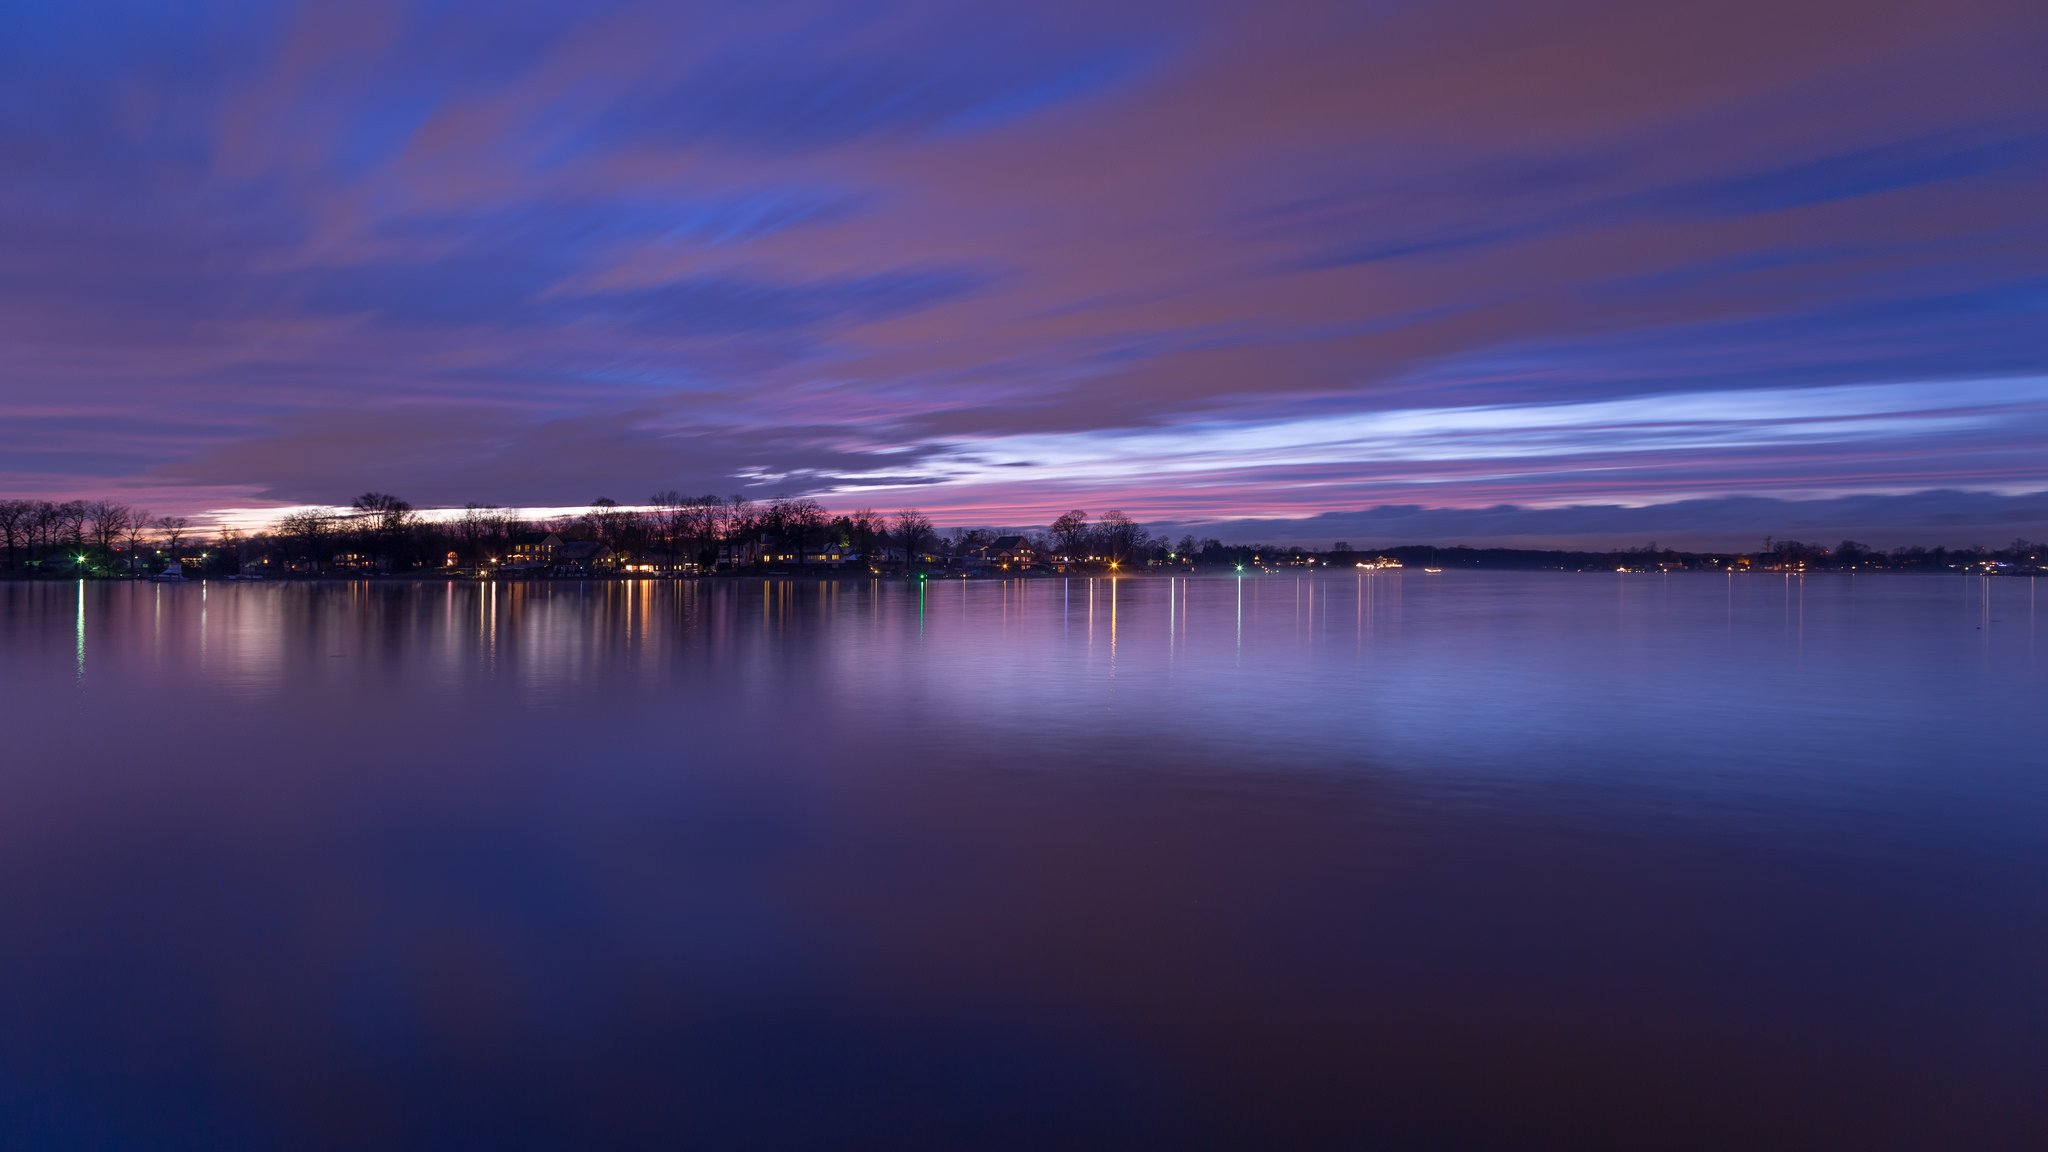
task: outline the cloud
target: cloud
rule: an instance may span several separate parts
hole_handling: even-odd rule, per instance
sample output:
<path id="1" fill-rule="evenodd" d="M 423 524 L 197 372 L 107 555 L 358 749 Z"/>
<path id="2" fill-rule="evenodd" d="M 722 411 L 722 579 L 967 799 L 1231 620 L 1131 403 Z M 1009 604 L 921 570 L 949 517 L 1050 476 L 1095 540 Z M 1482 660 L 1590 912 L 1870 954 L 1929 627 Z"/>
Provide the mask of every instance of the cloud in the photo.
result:
<path id="1" fill-rule="evenodd" d="M 668 488 L 693 493 L 776 495 L 830 487 L 918 465 L 922 454 L 863 444 L 842 429 L 825 425 L 791 425 L 770 429 L 713 425 L 684 412 L 643 409 L 556 418 L 520 416 L 495 407 L 418 407 L 287 418 L 269 429 L 235 439 L 159 468 L 153 480 L 214 488 L 245 484 L 251 475 L 267 478 L 248 492 L 253 499 L 287 505 L 344 503 L 356 492 L 371 489 L 394 492 L 423 508 L 480 502 L 527 506 L 562 505 L 606 496 L 631 501 Z M 890 479 L 895 484 L 923 482 L 914 474 Z"/>
<path id="2" fill-rule="evenodd" d="M 1801 501 L 1756 497 L 1716 497 L 1641 507 L 1602 505 L 1530 508 L 1506 504 L 1483 508 L 1429 508 L 1416 505 L 1391 505 L 1290 520 L 1254 519 L 1156 525 L 1154 529 L 1241 542 L 1324 548 L 1341 539 L 1361 549 L 1397 547 L 1406 544 L 1503 544 L 1530 547 L 1637 546 L 1652 540 L 1674 548 L 1756 549 L 1764 536 L 1832 544 L 1847 538 L 1878 547 L 1917 545 L 1959 547 L 2002 546 L 2017 535 L 2038 540 L 2048 535 L 2048 491 L 2012 495 L 1952 490 L 1934 490 L 1908 494 L 1870 494 Z"/>
<path id="3" fill-rule="evenodd" d="M 325 499 L 373 484 L 414 498 L 553 504 L 672 486 L 724 491 L 772 474 L 791 489 L 885 502 L 896 489 L 967 520 L 1015 521 L 1072 500 L 1146 508 L 1154 519 L 1298 516 L 1384 504 L 1529 507 L 1940 489 L 2027 491 L 2043 480 L 2036 400 L 1981 397 L 2048 374 L 2047 117 L 2048 15 L 2008 0 L 1763 3 L 1656 10 L 1604 0 L 1363 6 L 1338 0 L 1038 5 L 999 12 L 919 0 L 778 5 L 363 2 L 349 5 L 18 5 L 0 42 L 0 490 L 133 486 L 184 512 L 221 498 Z"/>

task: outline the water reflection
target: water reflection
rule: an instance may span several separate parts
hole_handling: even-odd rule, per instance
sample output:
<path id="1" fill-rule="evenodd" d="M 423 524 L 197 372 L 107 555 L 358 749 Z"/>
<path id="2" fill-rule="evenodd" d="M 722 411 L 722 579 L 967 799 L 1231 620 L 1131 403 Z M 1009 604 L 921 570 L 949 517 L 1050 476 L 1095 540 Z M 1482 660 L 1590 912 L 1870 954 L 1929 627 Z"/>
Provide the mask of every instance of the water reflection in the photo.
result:
<path id="1" fill-rule="evenodd" d="M 0 1132 L 20 1144 L 383 1145 L 420 1131 L 457 1143 L 674 1142 L 819 1143 L 850 1129 L 1044 1147 L 1103 1132 L 1107 1142 L 1412 1143 L 1578 1132 L 1587 1115 L 1634 1143 L 1979 1145 L 2040 1123 L 2048 844 L 2035 586 L 2005 579 L 1443 574 L 1370 573 L 978 582 L 131 585 L 0 584 L 0 692 L 9 736 L 0 787 Z"/>

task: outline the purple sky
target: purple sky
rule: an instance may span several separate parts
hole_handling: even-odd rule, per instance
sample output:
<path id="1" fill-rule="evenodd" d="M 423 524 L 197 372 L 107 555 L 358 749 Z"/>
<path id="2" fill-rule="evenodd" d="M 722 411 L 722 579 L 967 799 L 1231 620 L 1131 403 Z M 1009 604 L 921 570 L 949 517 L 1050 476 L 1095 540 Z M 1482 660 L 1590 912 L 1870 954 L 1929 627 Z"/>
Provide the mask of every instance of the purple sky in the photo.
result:
<path id="1" fill-rule="evenodd" d="M 1742 509 L 1759 534 L 1834 508 L 1809 530 L 1993 540 L 2047 530 L 2048 367 L 2048 10 L 2039 0 L 1431 3 L 624 3 L 109 4 L 15 0 L 0 15 L 0 495 L 112 495 L 171 513 L 338 501 L 377 488 L 428 506 L 478 501 L 549 507 L 658 491 L 815 495 L 834 508 L 924 506 L 943 523 L 1038 524 L 1075 505 L 1166 523 L 1310 517 L 1299 532 L 1570 540 L 1609 530 L 1585 505 L 1670 505 L 1613 530 L 1684 543 Z"/>

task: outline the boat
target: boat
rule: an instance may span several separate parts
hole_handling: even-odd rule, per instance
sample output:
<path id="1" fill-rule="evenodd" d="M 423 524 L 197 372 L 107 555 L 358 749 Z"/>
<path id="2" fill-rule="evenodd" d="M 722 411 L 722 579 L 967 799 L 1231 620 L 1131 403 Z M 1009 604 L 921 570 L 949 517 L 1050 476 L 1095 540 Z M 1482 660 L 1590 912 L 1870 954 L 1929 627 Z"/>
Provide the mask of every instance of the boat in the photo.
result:
<path id="1" fill-rule="evenodd" d="M 173 561 L 160 572 L 151 577 L 152 581 L 164 583 L 176 583 L 185 581 L 181 562 Z"/>
<path id="2" fill-rule="evenodd" d="M 1444 570 L 1439 567 L 1426 567 L 1422 570 L 1427 574 L 1441 574 Z"/>

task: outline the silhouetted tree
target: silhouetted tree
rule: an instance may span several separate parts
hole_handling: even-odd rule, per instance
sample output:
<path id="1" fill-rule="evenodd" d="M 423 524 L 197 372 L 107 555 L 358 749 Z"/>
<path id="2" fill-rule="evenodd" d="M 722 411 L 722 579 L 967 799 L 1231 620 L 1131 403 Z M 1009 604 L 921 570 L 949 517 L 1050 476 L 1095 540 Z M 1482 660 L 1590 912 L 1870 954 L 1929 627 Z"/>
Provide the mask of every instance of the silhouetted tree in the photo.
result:
<path id="1" fill-rule="evenodd" d="M 688 534 L 691 501 L 678 491 L 671 489 L 654 494 L 649 501 L 653 509 L 652 523 L 655 536 L 669 556 L 671 563 L 679 558 L 679 550 Z"/>
<path id="2" fill-rule="evenodd" d="M 28 545 L 28 558 L 32 563 L 56 544 L 59 531 L 59 516 L 58 505 L 50 501 L 35 501 L 31 506 L 26 522 Z"/>
<path id="3" fill-rule="evenodd" d="M 624 555 L 633 549 L 640 519 L 637 513 L 620 505 L 617 501 L 609 498 L 600 498 L 593 501 L 590 510 L 584 518 L 592 537 L 606 549 Z"/>
<path id="4" fill-rule="evenodd" d="M 110 562 L 118 542 L 127 529 L 131 512 L 127 506 L 110 501 L 100 500 L 89 503 L 86 510 L 88 529 L 92 544 L 106 562 Z"/>
<path id="5" fill-rule="evenodd" d="M 174 516 L 159 517 L 156 523 L 160 539 L 166 551 L 175 554 L 190 523 L 187 518 Z"/>
<path id="6" fill-rule="evenodd" d="M 774 532 L 782 537 L 791 548 L 799 565 L 803 564 L 807 545 L 819 538 L 827 522 L 825 511 L 817 501 L 806 498 L 780 498 L 771 503 L 767 516 Z"/>
<path id="7" fill-rule="evenodd" d="M 905 509 L 897 513 L 895 520 L 895 533 L 905 555 L 906 571 L 914 568 L 919 550 L 924 540 L 931 536 L 933 528 L 931 520 L 917 509 Z"/>
<path id="8" fill-rule="evenodd" d="M 278 521 L 277 532 L 289 542 L 317 575 L 327 558 L 334 533 L 333 516 L 319 509 L 310 509 L 288 514 Z"/>
<path id="9" fill-rule="evenodd" d="M 10 571 L 17 566 L 18 550 L 27 543 L 35 507 L 33 502 L 26 500 L 8 499 L 0 501 L 0 541 L 4 541 L 7 561 Z"/>
<path id="10" fill-rule="evenodd" d="M 503 509 L 494 505 L 471 503 L 465 505 L 461 516 L 454 521 L 453 530 L 461 551 L 472 563 L 480 561 L 486 553 L 486 548 L 496 542 L 505 531 L 507 516 Z"/>
<path id="11" fill-rule="evenodd" d="M 54 505 L 52 515 L 59 542 L 74 550 L 83 548 L 86 542 L 86 526 L 89 516 L 87 503 L 81 499 Z"/>
<path id="12" fill-rule="evenodd" d="M 124 529 L 125 544 L 131 570 L 143 567 L 141 560 L 143 538 L 152 523 L 152 514 L 146 509 L 132 509 Z"/>
<path id="13" fill-rule="evenodd" d="M 850 518 L 851 544 L 856 550 L 862 564 L 872 564 L 877 537 L 887 531 L 885 521 L 871 508 L 862 508 L 855 511 Z"/>
<path id="14" fill-rule="evenodd" d="M 357 529 L 362 538 L 365 551 L 381 559 L 387 567 L 408 567 L 407 542 L 416 521 L 413 505 L 392 495 L 373 491 L 365 493 L 354 500 L 351 506 Z"/>
<path id="15" fill-rule="evenodd" d="M 715 495 L 703 495 L 690 500 L 685 509 L 685 536 L 699 565 L 715 567 L 718 559 L 717 550 L 726 533 L 731 517 L 728 505 Z"/>
<path id="16" fill-rule="evenodd" d="M 735 494 L 729 498 L 725 518 L 725 540 L 734 550 L 736 563 L 744 558 L 750 563 L 764 531 L 765 519 L 760 509 L 746 496 Z"/>
<path id="17" fill-rule="evenodd" d="M 1074 559 L 1081 559 L 1087 552 L 1089 525 L 1087 513 L 1080 509 L 1074 509 L 1060 516 L 1049 526 L 1054 544 L 1058 551 Z"/>
<path id="18" fill-rule="evenodd" d="M 1117 564 L 1130 562 L 1146 544 L 1146 535 L 1143 527 L 1119 510 L 1113 510 L 1104 514 L 1096 527 L 1095 536 L 1100 554 Z"/>

